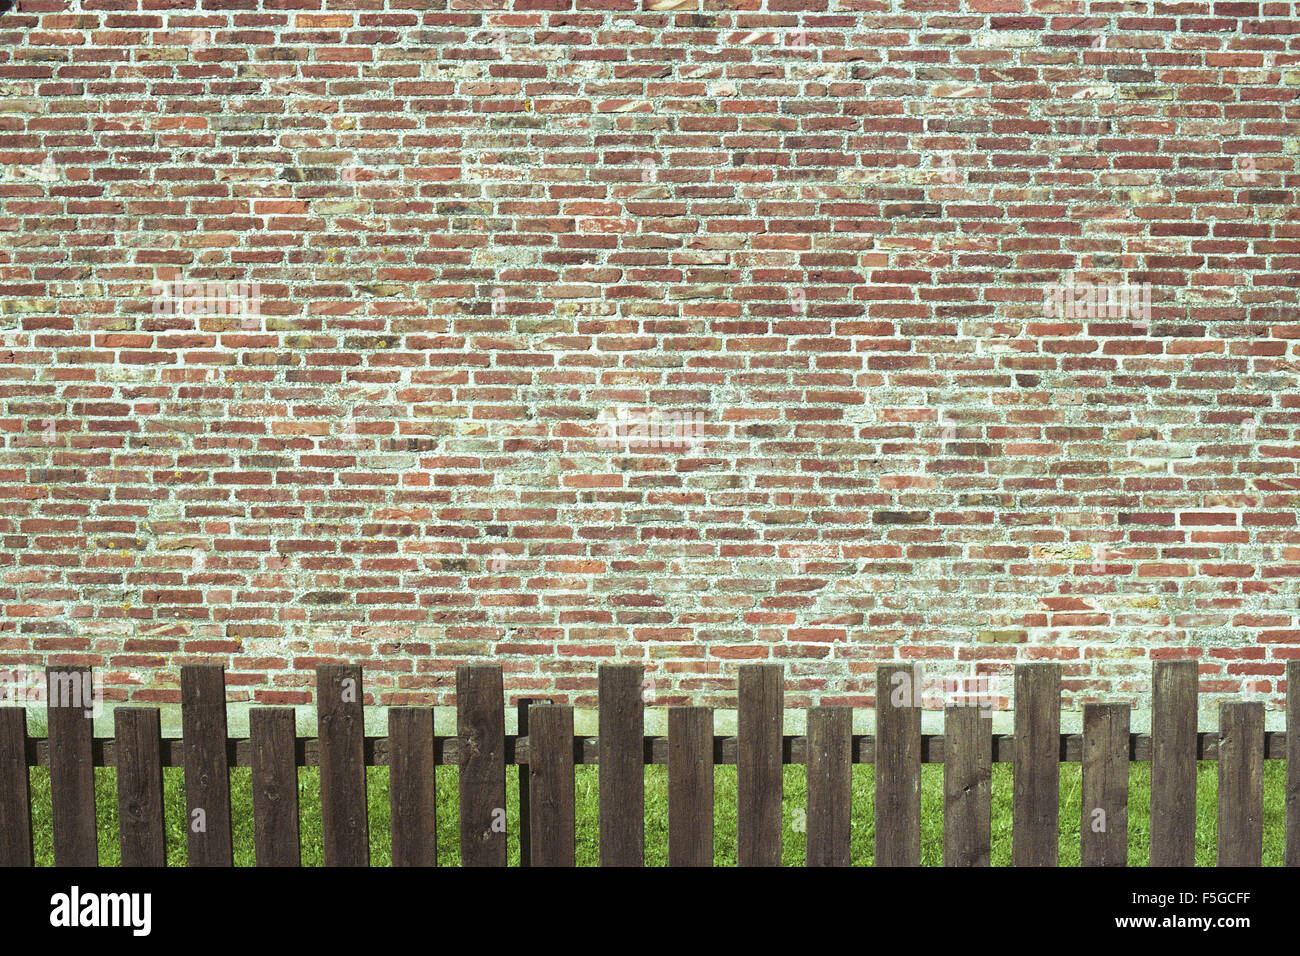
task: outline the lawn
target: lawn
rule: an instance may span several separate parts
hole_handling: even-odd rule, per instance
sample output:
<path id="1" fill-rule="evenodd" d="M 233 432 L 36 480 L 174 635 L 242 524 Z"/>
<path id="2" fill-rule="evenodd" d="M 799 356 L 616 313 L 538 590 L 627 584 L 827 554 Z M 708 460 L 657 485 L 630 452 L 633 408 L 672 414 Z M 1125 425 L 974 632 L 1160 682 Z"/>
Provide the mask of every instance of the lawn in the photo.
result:
<path id="1" fill-rule="evenodd" d="M 734 867 L 736 860 L 736 778 L 734 765 L 715 768 L 715 864 Z M 654 867 L 667 864 L 667 783 L 665 766 L 646 767 L 646 863 Z M 598 864 L 597 767 L 581 765 L 576 772 L 578 865 Z M 873 857 L 873 767 L 855 764 L 853 780 L 852 864 L 871 865 Z M 1283 847 L 1285 763 L 1265 761 L 1264 865 L 1282 865 Z M 922 778 L 922 864 L 942 865 L 942 765 L 925 765 Z M 1130 865 L 1146 865 L 1149 854 L 1149 763 L 1130 764 L 1130 813 L 1128 835 Z M 439 865 L 458 866 L 457 771 L 453 766 L 437 769 L 438 855 Z M 1061 764 L 1060 863 L 1066 866 L 1079 865 L 1080 765 Z M 1215 863 L 1217 764 L 1203 761 L 1198 768 L 1197 866 L 1211 866 Z M 367 768 L 372 865 L 387 866 L 390 860 L 388 775 L 386 767 Z M 115 771 L 111 768 L 95 769 L 100 865 L 115 866 L 119 864 Z M 231 770 L 235 865 L 254 864 L 251 773 L 246 767 Z M 322 866 L 318 770 L 300 767 L 299 782 L 303 865 Z M 1012 767 L 998 763 L 993 770 L 993 865 L 1011 864 Z M 804 861 L 805 837 L 797 825 L 805 800 L 804 766 L 785 767 L 784 864 L 799 865 Z M 186 862 L 183 770 L 175 768 L 164 770 L 165 812 L 169 866 Z M 49 777 L 47 769 L 31 768 L 36 864 L 53 865 Z M 508 838 L 511 865 L 517 865 L 517 772 L 507 774 Z"/>

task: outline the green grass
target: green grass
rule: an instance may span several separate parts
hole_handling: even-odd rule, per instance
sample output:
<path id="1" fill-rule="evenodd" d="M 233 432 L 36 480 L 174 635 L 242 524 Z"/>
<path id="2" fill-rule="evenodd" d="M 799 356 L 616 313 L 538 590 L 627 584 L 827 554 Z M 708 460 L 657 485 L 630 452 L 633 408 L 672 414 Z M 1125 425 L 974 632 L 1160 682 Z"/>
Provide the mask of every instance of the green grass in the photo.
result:
<path id="1" fill-rule="evenodd" d="M 715 769 L 715 864 L 721 866 L 736 865 L 736 767 L 720 766 Z M 667 864 L 667 782 L 665 766 L 646 768 L 646 862 L 653 867 Z M 873 768 L 866 764 L 853 766 L 853 818 L 851 850 L 853 865 L 871 865 L 873 857 Z M 595 865 L 598 861 L 597 767 L 581 766 L 576 773 L 578 865 Z M 1285 764 L 1281 761 L 1265 761 L 1264 865 L 1281 866 L 1283 850 Z M 1131 763 L 1128 835 L 1130 865 L 1146 866 L 1149 856 L 1149 763 Z M 925 765 L 922 777 L 922 865 L 942 865 L 942 766 Z M 1060 774 L 1060 865 L 1079 866 L 1080 765 L 1063 763 Z M 437 770 L 438 864 L 459 865 L 456 768 L 440 766 Z M 1215 864 L 1217 764 L 1202 761 L 1198 769 L 1196 865 L 1211 866 Z M 314 767 L 298 770 L 303 865 L 322 866 L 319 773 Z M 372 865 L 385 866 L 390 862 L 388 768 L 376 767 L 367 770 Z M 1012 766 L 1000 763 L 993 768 L 992 864 L 1011 865 Z M 100 865 L 119 865 L 115 771 L 108 767 L 95 770 Z M 254 861 L 250 770 L 240 767 L 231 771 L 235 865 L 252 866 Z M 805 852 L 805 835 L 797 829 L 798 811 L 805 806 L 805 770 L 800 764 L 785 767 L 784 863 L 800 866 Z M 186 860 L 183 770 L 164 770 L 164 807 L 169 865 L 184 865 Z M 31 768 L 31 778 L 36 862 L 47 867 L 53 863 L 49 778 L 47 769 Z M 509 864 L 517 866 L 518 774 L 507 774 Z"/>

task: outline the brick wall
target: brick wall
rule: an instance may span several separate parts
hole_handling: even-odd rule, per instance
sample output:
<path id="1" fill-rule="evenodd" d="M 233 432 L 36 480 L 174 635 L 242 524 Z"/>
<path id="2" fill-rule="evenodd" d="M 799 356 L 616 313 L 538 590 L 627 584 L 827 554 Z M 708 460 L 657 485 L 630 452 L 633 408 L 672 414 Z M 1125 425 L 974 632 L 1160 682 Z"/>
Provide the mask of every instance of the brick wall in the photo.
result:
<path id="1" fill-rule="evenodd" d="M 599 661 L 644 660 L 653 702 L 734 702 L 734 666 L 761 658 L 786 664 L 791 702 L 869 703 L 879 661 L 920 660 L 932 675 L 1004 674 L 1014 661 L 1060 660 L 1071 697 L 1143 700 L 1152 658 L 1196 655 L 1206 691 L 1278 695 L 1283 661 L 1300 653 L 1300 384 L 1300 173 L 1300 15 L 1296 4 L 934 0 L 370 0 L 285 3 L 21 0 L 0 19 L 0 668 L 71 661 L 101 668 L 115 700 L 175 701 L 178 663 L 219 659 L 244 700 L 308 702 L 315 662 L 362 660 L 375 702 L 449 701 L 453 666 L 477 658 L 503 662 L 510 690 L 591 704 Z"/>

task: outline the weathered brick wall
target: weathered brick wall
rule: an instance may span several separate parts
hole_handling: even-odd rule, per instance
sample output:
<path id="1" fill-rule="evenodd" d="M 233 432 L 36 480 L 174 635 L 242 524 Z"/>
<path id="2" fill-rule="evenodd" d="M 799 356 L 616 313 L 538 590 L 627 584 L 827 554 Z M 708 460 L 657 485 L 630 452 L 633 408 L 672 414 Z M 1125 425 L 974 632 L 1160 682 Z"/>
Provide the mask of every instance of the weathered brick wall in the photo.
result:
<path id="1" fill-rule="evenodd" d="M 247 700 L 307 702 L 316 661 L 362 660 L 375 702 L 449 700 L 452 667 L 473 658 L 502 661 L 510 689 L 591 704 L 598 661 L 644 660 L 657 702 L 730 703 L 739 661 L 783 661 L 795 703 L 869 702 L 879 661 L 921 660 L 933 675 L 1005 671 L 1015 660 L 1061 660 L 1071 696 L 1143 700 L 1152 658 L 1196 655 L 1207 691 L 1257 690 L 1276 702 L 1283 660 L 1299 653 L 1300 274 L 1300 21 L 1294 2 L 1162 3 L 1049 0 L 370 0 L 279 3 L 23 0 L 0 17 L 0 434 L 0 667 L 72 661 L 101 667 L 116 699 L 175 700 L 178 663 L 218 658 Z M 1117 288 L 1118 310 L 1083 295 Z"/>

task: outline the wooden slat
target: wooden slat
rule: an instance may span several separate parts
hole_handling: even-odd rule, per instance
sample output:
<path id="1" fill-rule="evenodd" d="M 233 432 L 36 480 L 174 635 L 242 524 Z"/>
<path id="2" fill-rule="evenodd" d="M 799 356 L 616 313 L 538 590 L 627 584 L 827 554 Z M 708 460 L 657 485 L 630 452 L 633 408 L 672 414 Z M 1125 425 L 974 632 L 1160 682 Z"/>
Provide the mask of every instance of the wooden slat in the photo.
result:
<path id="1" fill-rule="evenodd" d="M 1222 702 L 1220 712 L 1220 747 L 1218 801 L 1218 865 L 1222 867 L 1259 867 L 1262 863 L 1263 833 L 1263 759 L 1264 709 L 1262 702 L 1234 702 Z"/>
<path id="2" fill-rule="evenodd" d="M 317 668 L 317 701 L 318 731 L 321 753 L 321 794 L 322 839 L 325 866 L 365 867 L 369 865 L 369 844 L 364 745 L 362 669 L 354 665 L 322 665 Z"/>
<path id="3" fill-rule="evenodd" d="M 529 772 L 526 764 L 520 763 L 517 768 L 518 802 L 518 839 L 520 851 L 519 864 L 521 868 L 531 867 L 531 806 Z M 529 724 L 528 716 L 531 707 L 540 703 L 549 703 L 549 700 L 534 698 L 518 698 L 516 705 L 517 731 L 516 739 L 528 736 Z"/>
<path id="4" fill-rule="evenodd" d="M 910 665 L 888 664 L 877 668 L 875 792 L 875 866 L 920 866 L 921 705 L 917 675 Z"/>
<path id="5" fill-rule="evenodd" d="M 1286 668 L 1287 694 L 1286 703 L 1286 731 L 1287 753 L 1285 804 L 1285 838 L 1284 865 L 1291 867 L 1300 866 L 1300 659 L 1288 661 Z"/>
<path id="6" fill-rule="evenodd" d="M 1015 717 L 1016 749 L 1013 786 L 1013 865 L 1018 866 L 1056 866 L 1058 859 L 1060 692 L 1060 665 L 1053 663 L 1019 664 L 1015 670 Z"/>
<path id="7" fill-rule="evenodd" d="M 121 865 L 125 867 L 165 867 L 165 843 L 160 712 L 155 708 L 122 708 L 114 710 L 115 738 L 117 749 L 116 783 L 117 787 Z"/>
<path id="8" fill-rule="evenodd" d="M 737 836 L 738 862 L 740 866 L 781 866 L 783 781 L 782 767 L 783 667 L 775 664 L 749 664 L 739 668 L 737 776 L 738 797 Z"/>
<path id="9" fill-rule="evenodd" d="M 944 860 L 947 867 L 985 867 L 991 864 L 991 815 L 992 719 L 984 716 L 978 707 L 966 705 L 950 705 L 945 711 L 944 816 Z"/>
<path id="10" fill-rule="evenodd" d="M 31 823 L 30 787 L 26 756 L 26 713 L 20 707 L 0 707 L 0 867 L 31 867 L 34 863 Z"/>
<path id="11" fill-rule="evenodd" d="M 806 866 L 844 867 L 850 865 L 852 708 L 845 706 L 823 706 L 809 708 L 807 720 L 808 736 L 807 753 Z"/>
<path id="12" fill-rule="evenodd" d="M 185 759 L 187 862 L 190 867 L 233 866 L 225 699 L 224 668 L 218 665 L 185 665 L 181 669 L 182 724 Z"/>
<path id="13" fill-rule="evenodd" d="M 1150 866 L 1189 867 L 1194 864 L 1196 819 L 1197 699 L 1197 663 L 1190 661 L 1157 661 L 1153 668 L 1153 691 L 1150 823 Z"/>
<path id="14" fill-rule="evenodd" d="M 258 867 L 297 867 L 301 865 L 299 826 L 298 777 L 295 761 L 295 717 L 293 708 L 254 707 L 250 709 L 255 860 Z"/>
<path id="15" fill-rule="evenodd" d="M 1130 721 L 1130 706 L 1122 704 L 1085 703 L 1083 707 L 1084 748 L 1082 763 L 1081 804 L 1081 862 L 1083 866 L 1127 866 L 1127 835 Z"/>
<path id="16" fill-rule="evenodd" d="M 714 813 L 713 711 L 710 707 L 669 707 L 668 720 L 668 855 L 669 865 L 676 867 L 712 867 L 714 862 Z"/>
<path id="17" fill-rule="evenodd" d="M 502 670 L 499 665 L 470 665 L 458 667 L 456 680 L 459 762 L 460 849 L 463 866 L 505 866 L 507 862 L 505 811 L 506 801 L 504 743 L 504 696 Z"/>
<path id="18" fill-rule="evenodd" d="M 93 707 L 91 673 L 88 668 L 51 667 L 47 672 L 47 689 L 48 727 L 51 759 L 50 778 L 52 802 L 54 858 L 56 866 L 98 866 L 98 858 L 92 744 L 93 728 L 91 713 Z"/>
<path id="19" fill-rule="evenodd" d="M 434 757 L 434 710 L 429 707 L 392 707 L 388 713 L 391 746 L 390 775 L 390 805 L 392 866 L 397 867 L 433 867 L 437 863 L 436 828 L 436 787 Z"/>
<path id="20" fill-rule="evenodd" d="M 573 746 L 573 707 L 566 705 L 540 705 L 532 708 L 529 716 L 531 753 L 529 766 L 531 787 L 532 863 L 533 867 L 570 867 L 576 864 L 575 828 L 576 824 Z"/>
<path id="21" fill-rule="evenodd" d="M 605 665 L 599 668 L 599 694 L 598 698 L 600 862 L 602 866 L 640 867 L 644 865 L 644 734 L 642 687 L 644 672 L 639 664 Z"/>

